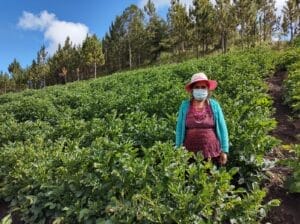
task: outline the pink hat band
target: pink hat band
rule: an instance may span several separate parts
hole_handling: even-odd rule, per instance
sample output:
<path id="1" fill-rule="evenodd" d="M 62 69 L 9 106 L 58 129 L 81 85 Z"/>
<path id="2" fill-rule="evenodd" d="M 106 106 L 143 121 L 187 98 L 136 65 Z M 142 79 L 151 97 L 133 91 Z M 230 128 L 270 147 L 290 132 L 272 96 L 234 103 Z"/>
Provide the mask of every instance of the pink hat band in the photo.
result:
<path id="1" fill-rule="evenodd" d="M 210 90 L 214 90 L 217 86 L 217 81 L 215 80 L 209 80 L 205 74 L 203 73 L 197 73 L 193 75 L 190 82 L 185 86 L 186 91 L 190 92 L 192 91 L 192 87 L 194 83 L 202 81 L 202 82 L 205 81 L 208 85 L 208 89 Z"/>

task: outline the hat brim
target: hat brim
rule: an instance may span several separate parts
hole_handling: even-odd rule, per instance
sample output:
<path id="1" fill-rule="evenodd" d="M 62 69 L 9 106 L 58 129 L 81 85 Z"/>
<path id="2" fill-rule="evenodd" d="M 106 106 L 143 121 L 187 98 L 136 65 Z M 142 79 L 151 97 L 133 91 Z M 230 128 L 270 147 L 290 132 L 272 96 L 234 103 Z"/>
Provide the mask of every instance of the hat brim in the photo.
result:
<path id="1" fill-rule="evenodd" d="M 185 87 L 185 88 L 187 92 L 191 92 L 192 90 L 192 85 L 197 82 L 203 82 L 203 81 L 207 83 L 208 85 L 208 89 L 211 90 L 215 90 L 217 86 L 218 85 L 216 80 L 195 80 L 195 81 L 188 83 Z"/>

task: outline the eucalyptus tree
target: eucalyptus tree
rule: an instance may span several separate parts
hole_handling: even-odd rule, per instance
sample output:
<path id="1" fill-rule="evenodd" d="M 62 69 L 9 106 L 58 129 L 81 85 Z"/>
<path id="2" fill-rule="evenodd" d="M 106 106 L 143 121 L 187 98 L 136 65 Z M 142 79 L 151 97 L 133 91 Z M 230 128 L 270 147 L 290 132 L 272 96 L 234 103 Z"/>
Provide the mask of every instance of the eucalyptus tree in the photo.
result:
<path id="1" fill-rule="evenodd" d="M 197 57 L 199 57 L 199 47 L 202 46 L 202 54 L 203 54 L 207 53 L 209 45 L 212 44 L 215 38 L 216 33 L 215 26 L 215 19 L 214 21 L 215 16 L 215 12 L 213 6 L 213 5 L 210 0 L 193 0 L 193 8 L 190 9 L 191 20 L 193 25 L 193 43 L 196 47 Z"/>
<path id="2" fill-rule="evenodd" d="M 9 64 L 8 69 L 9 73 L 11 74 L 12 80 L 13 78 L 15 85 L 16 83 L 15 90 L 16 90 L 23 87 L 21 87 L 25 82 L 24 71 L 20 64 L 17 60 L 18 59 L 14 59 L 12 63 Z"/>
<path id="3" fill-rule="evenodd" d="M 127 52 L 125 48 L 125 30 L 122 17 L 117 15 L 115 19 L 112 23 L 102 42 L 103 44 L 103 49 L 105 57 L 105 67 L 107 71 L 108 72 L 112 72 L 118 70 L 120 70 L 126 66 L 124 61 L 128 60 L 124 56 Z"/>
<path id="4" fill-rule="evenodd" d="M 104 56 L 102 50 L 102 44 L 100 40 L 98 39 L 96 35 L 91 35 L 93 36 L 87 36 L 82 45 L 81 55 L 84 62 L 87 66 L 93 66 L 94 70 L 94 78 L 98 77 L 97 76 L 97 66 L 103 65 L 105 61 L 104 60 Z"/>
<path id="5" fill-rule="evenodd" d="M 262 0 L 258 1 L 258 15 L 259 25 L 260 41 L 270 41 L 274 32 L 276 28 L 275 26 L 276 26 L 277 19 L 276 14 L 275 1 L 273 0 Z"/>
<path id="6" fill-rule="evenodd" d="M 29 88 L 34 88 L 36 89 L 38 87 L 37 84 L 39 80 L 39 72 L 38 65 L 35 59 L 33 59 L 31 65 L 27 68 L 26 69 L 26 76 L 28 87 Z"/>
<path id="7" fill-rule="evenodd" d="M 283 11 L 283 18 L 282 27 L 284 34 L 289 34 L 290 36 L 290 41 L 292 41 L 294 37 L 295 34 L 297 34 L 297 26 L 299 26 L 299 3 L 300 5 L 299 1 L 295 0 L 288 0 L 283 8 L 282 13 Z"/>
<path id="8" fill-rule="evenodd" d="M 169 30 L 169 37 L 171 44 L 174 53 L 180 55 L 185 52 L 188 45 L 189 44 L 191 23 L 185 5 L 181 4 L 179 0 L 171 0 L 171 5 L 168 11 L 167 18 Z"/>
<path id="9" fill-rule="evenodd" d="M 222 51 L 224 53 L 226 53 L 228 45 L 228 40 L 232 32 L 235 32 L 236 27 L 235 18 L 235 7 L 232 1 L 230 0 L 215 0 L 215 22 L 218 34 L 220 35 L 220 39 Z"/>
<path id="10" fill-rule="evenodd" d="M 130 69 L 137 66 L 141 65 L 143 60 L 143 54 L 145 43 L 145 39 L 144 41 L 145 36 L 144 17 L 143 11 L 137 7 L 138 6 L 131 4 L 133 5 L 131 5 L 125 9 L 122 15 L 125 33 L 126 46 L 128 53 L 128 61 L 129 67 Z"/>
<path id="11" fill-rule="evenodd" d="M 47 68 L 52 77 L 49 77 L 49 82 L 53 84 L 60 83 L 65 83 L 71 81 L 77 80 L 76 69 L 79 66 L 75 63 L 79 60 L 77 59 L 78 55 L 77 52 L 76 54 L 77 49 L 73 44 L 68 36 L 65 41 L 63 46 L 62 47 L 59 43 L 58 48 L 54 54 L 48 59 L 48 63 L 47 63 L 49 67 Z"/>
<path id="12" fill-rule="evenodd" d="M 235 2 L 235 10 L 237 26 L 238 33 L 240 34 L 240 43 L 242 47 L 246 46 L 250 47 L 251 46 L 255 46 L 255 43 L 259 40 L 259 36 L 258 17 L 258 9 L 259 7 L 257 2 L 255 1 L 243 0 L 238 0 L 236 1 Z"/>
<path id="13" fill-rule="evenodd" d="M 48 75 L 49 71 L 49 67 L 47 63 L 47 59 L 48 51 L 47 53 L 45 45 L 42 45 L 42 46 L 38 52 L 37 55 L 37 67 L 39 78 L 41 82 L 41 87 L 45 87 L 46 85 L 46 76 Z"/>
<path id="14" fill-rule="evenodd" d="M 0 89 L 1 93 L 5 93 L 3 94 L 7 93 L 7 92 L 10 87 L 10 80 L 9 76 L 6 72 L 0 71 Z"/>
<path id="15" fill-rule="evenodd" d="M 132 4 L 124 10 L 122 14 L 116 17 L 102 41 L 103 45 L 103 49 L 105 56 L 106 65 L 106 69 L 110 72 L 127 68 L 133 68 L 142 65 L 145 61 L 147 52 L 145 50 L 147 37 L 145 28 L 144 15 L 143 11 L 136 6 Z"/>
<path id="16" fill-rule="evenodd" d="M 152 0 L 148 0 L 145 6 L 144 5 L 144 10 L 146 14 L 148 17 L 148 21 L 146 22 L 145 33 L 146 33 L 145 40 L 145 49 L 147 49 L 146 54 L 147 60 L 151 63 L 156 61 L 159 57 L 162 51 L 166 50 L 169 48 L 165 44 L 167 37 L 167 25 L 165 21 L 161 18 L 157 14 L 155 6 Z"/>

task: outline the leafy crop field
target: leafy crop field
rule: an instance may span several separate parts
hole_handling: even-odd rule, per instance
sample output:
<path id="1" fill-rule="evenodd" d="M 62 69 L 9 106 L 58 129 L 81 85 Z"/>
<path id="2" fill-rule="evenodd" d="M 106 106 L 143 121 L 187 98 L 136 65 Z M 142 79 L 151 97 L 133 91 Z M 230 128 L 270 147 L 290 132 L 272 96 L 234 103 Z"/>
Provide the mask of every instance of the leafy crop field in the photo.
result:
<path id="1" fill-rule="evenodd" d="M 28 90 L 18 94 L 7 94 L 0 97 L 0 197 L 9 203 L 12 209 L 19 212 L 21 219 L 28 223 L 224 223 L 257 223 L 265 216 L 267 209 L 276 202 L 261 204 L 266 192 L 260 188 L 263 165 L 263 153 L 274 145 L 275 140 L 266 134 L 277 124 L 270 117 L 272 113 L 272 102 L 267 93 L 267 86 L 263 81 L 275 66 L 277 55 L 269 50 L 258 49 L 250 51 L 238 52 L 175 64 L 114 74 L 100 79 L 47 88 L 39 91 Z M 230 137 L 229 165 L 218 170 L 209 162 L 203 162 L 201 157 L 197 157 L 183 150 L 174 150 L 176 116 L 181 101 L 189 97 L 184 90 L 184 85 L 190 78 L 192 74 L 203 70 L 210 78 L 218 80 L 219 86 L 212 96 L 221 102 L 228 125 Z M 196 160 L 193 164 L 189 162 L 192 157 Z"/>
<path id="2" fill-rule="evenodd" d="M 288 50 L 280 57 L 280 58 L 277 66 L 284 67 L 288 72 L 288 77 L 285 82 L 284 84 L 285 90 L 285 101 L 293 110 L 296 116 L 300 111 L 300 55 L 300 48 L 292 48 Z"/>

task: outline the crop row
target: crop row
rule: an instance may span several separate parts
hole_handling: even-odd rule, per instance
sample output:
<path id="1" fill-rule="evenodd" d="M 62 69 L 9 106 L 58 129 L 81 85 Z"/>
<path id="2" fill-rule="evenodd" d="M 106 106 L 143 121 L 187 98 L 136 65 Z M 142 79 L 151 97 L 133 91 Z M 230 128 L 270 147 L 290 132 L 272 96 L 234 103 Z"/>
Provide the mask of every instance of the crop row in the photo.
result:
<path id="1" fill-rule="evenodd" d="M 293 110 L 295 118 L 298 119 L 300 118 L 300 75 L 300 50 L 299 46 L 295 46 L 295 47 L 288 50 L 281 55 L 277 64 L 279 66 L 287 71 L 288 75 L 284 82 L 284 100 L 287 105 Z M 290 176 L 287 181 L 286 186 L 290 192 L 295 193 L 300 193 L 300 145 L 295 145 L 291 147 L 295 152 L 295 158 L 291 159 L 285 159 L 283 163 L 293 170 L 293 172 Z"/>

